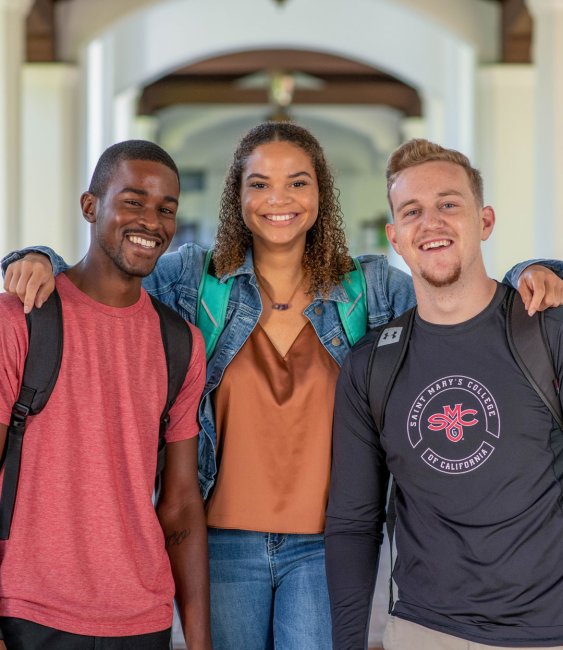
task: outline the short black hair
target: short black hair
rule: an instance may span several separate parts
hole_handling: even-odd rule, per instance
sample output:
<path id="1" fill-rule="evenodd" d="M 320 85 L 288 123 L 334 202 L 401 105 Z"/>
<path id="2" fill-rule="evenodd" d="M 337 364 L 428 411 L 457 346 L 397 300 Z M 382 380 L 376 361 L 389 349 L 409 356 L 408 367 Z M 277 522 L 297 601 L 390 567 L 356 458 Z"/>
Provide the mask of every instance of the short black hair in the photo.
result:
<path id="1" fill-rule="evenodd" d="M 175 163 L 169 154 L 154 142 L 143 140 L 127 140 L 110 146 L 103 152 L 96 165 L 90 183 L 88 191 L 95 196 L 101 197 L 105 194 L 108 185 L 117 167 L 122 161 L 131 160 L 146 160 L 161 163 L 173 171 L 176 175 L 180 184 L 179 172 Z"/>

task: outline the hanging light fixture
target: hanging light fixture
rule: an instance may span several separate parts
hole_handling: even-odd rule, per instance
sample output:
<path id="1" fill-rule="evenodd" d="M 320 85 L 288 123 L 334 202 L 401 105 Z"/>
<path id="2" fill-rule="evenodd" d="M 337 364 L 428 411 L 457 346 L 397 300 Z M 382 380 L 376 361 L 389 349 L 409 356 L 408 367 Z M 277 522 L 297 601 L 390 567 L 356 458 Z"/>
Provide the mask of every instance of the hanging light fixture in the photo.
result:
<path id="1" fill-rule="evenodd" d="M 240 88 L 265 89 L 268 95 L 268 101 L 271 107 L 271 112 L 266 118 L 281 121 L 290 119 L 289 111 L 293 102 L 295 91 L 300 89 L 315 90 L 321 90 L 325 84 L 323 80 L 308 74 L 295 71 L 273 70 L 262 70 L 242 77 L 235 84 Z"/>

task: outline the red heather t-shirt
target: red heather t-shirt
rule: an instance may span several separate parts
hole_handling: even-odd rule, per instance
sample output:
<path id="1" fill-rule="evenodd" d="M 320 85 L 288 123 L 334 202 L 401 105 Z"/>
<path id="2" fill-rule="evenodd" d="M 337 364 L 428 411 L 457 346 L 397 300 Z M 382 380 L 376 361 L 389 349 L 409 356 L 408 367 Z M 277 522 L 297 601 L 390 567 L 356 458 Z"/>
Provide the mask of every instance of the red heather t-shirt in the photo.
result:
<path id="1" fill-rule="evenodd" d="M 59 378 L 45 409 L 29 420 L 23 443 L 21 472 L 10 539 L 0 543 L 0 615 L 22 618 L 76 634 L 103 636 L 137 635 L 165 629 L 172 624 L 174 585 L 162 531 L 151 500 L 155 475 L 159 420 L 165 401 L 168 378 L 158 316 L 144 290 L 137 304 L 117 309 L 96 302 L 75 287 L 65 275 L 59 275 L 56 284 L 63 303 L 64 349 Z M 18 394 L 27 348 L 27 332 L 21 303 L 14 297 L 0 294 L 0 422 L 9 423 L 11 408 Z M 190 368 L 184 385 L 171 412 L 167 441 L 172 443 L 198 435 L 197 406 L 206 376 L 202 335 L 192 327 L 194 343 Z"/>

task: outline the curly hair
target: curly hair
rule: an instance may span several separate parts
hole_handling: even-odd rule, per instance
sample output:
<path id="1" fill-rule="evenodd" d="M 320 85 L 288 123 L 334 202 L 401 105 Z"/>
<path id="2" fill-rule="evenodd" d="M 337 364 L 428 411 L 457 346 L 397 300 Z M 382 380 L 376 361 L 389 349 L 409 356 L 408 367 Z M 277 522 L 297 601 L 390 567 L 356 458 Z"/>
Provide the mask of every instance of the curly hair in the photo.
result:
<path id="1" fill-rule="evenodd" d="M 314 136 L 304 128 L 291 123 L 271 121 L 259 124 L 246 133 L 235 150 L 232 162 L 226 176 L 220 207 L 219 222 L 213 259 L 217 274 L 221 275 L 234 270 L 244 262 L 246 249 L 252 245 L 252 234 L 243 221 L 240 194 L 243 171 L 248 159 L 257 147 L 272 142 L 288 142 L 302 149 L 309 157 L 316 172 L 319 191 L 319 208 L 316 222 L 307 233 L 302 265 L 310 281 L 308 293 L 314 295 L 319 292 L 326 297 L 330 291 L 352 267 L 343 228 L 342 214 L 333 177 L 320 145 Z"/>
<path id="2" fill-rule="evenodd" d="M 472 192 L 479 207 L 484 206 L 483 183 L 480 172 L 472 166 L 469 160 L 465 155 L 454 149 L 447 149 L 425 139 L 411 139 L 403 144 L 394 151 L 388 159 L 386 171 L 387 187 L 387 196 L 392 214 L 393 208 L 390 197 L 390 191 L 400 173 L 410 167 L 429 162 L 438 161 L 454 163 L 462 167 L 466 172 Z"/>

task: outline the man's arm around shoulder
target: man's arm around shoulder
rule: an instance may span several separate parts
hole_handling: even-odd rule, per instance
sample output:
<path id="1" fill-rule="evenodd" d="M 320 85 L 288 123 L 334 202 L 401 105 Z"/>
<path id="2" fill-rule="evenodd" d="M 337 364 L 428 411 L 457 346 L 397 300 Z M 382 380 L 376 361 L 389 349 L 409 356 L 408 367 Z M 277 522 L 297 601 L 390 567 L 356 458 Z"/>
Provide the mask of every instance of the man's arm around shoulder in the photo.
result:
<path id="1" fill-rule="evenodd" d="M 176 599 L 186 642 L 190 650 L 211 650 L 209 599 L 209 575 L 207 545 L 207 533 L 203 503 L 199 490 L 197 474 L 197 456 L 198 438 L 196 436 L 187 440 L 168 443 L 166 464 L 163 474 L 162 489 L 157 509 L 157 514 L 164 533 L 166 548 L 170 559 L 176 590 Z"/>

